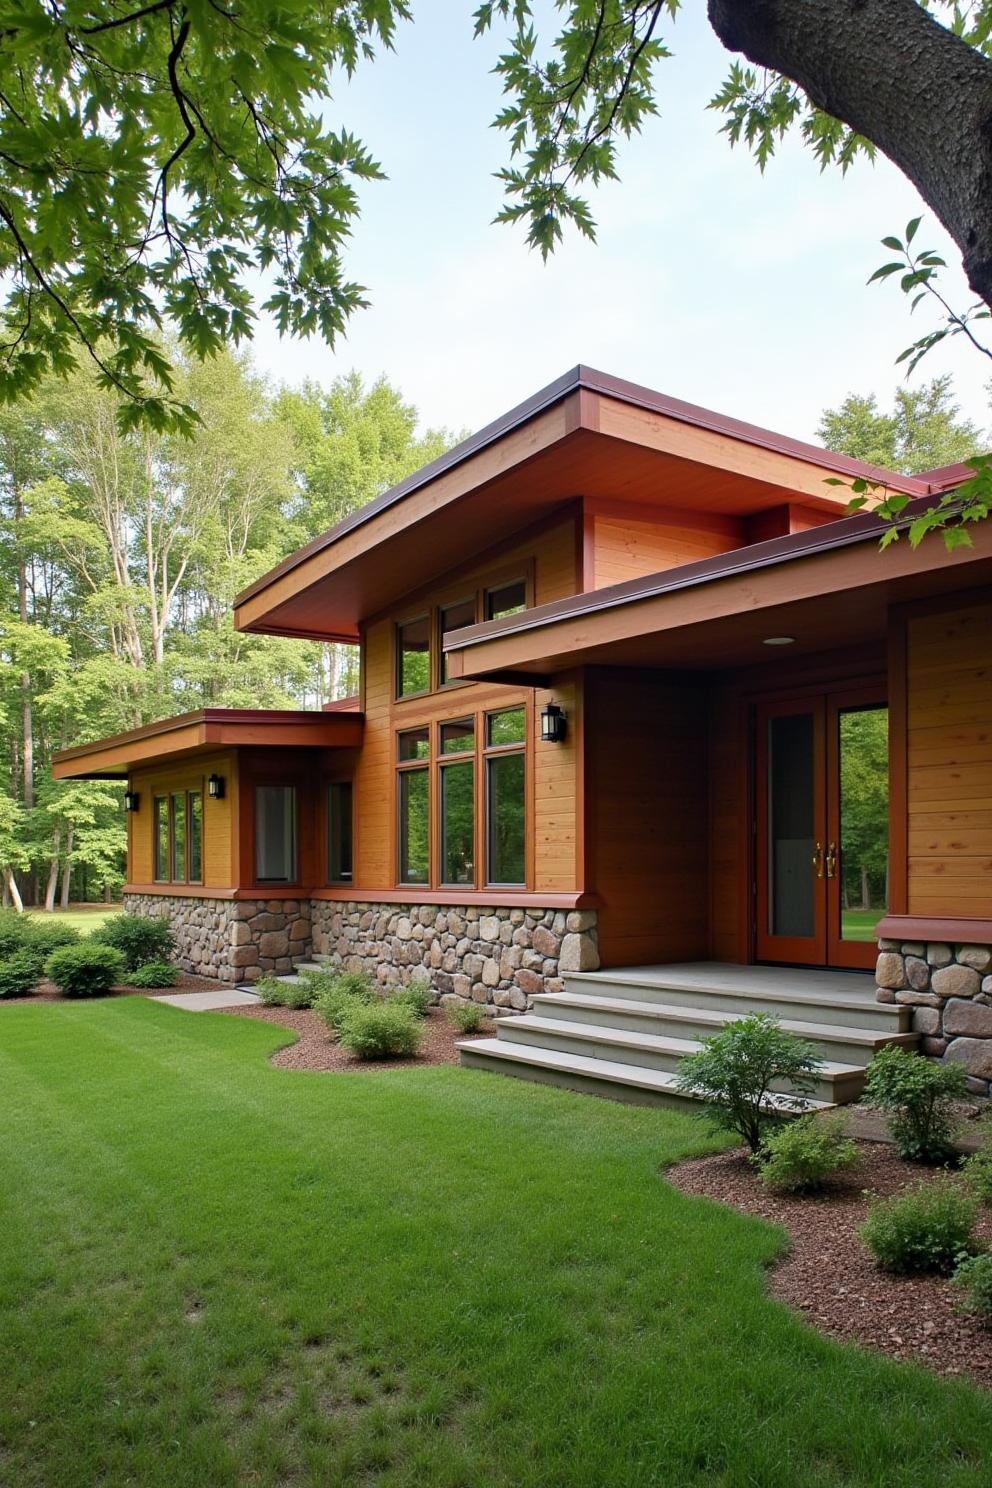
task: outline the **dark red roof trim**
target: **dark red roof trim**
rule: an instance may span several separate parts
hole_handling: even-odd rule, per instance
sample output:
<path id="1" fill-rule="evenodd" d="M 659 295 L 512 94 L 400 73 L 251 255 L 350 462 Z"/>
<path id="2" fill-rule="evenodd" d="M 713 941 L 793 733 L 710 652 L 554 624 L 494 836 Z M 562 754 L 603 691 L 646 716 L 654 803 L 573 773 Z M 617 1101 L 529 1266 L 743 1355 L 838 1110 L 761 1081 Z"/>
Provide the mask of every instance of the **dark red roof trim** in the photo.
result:
<path id="1" fill-rule="evenodd" d="M 74 746 L 55 752 L 52 757 L 53 761 L 65 761 L 93 752 L 161 735 L 200 723 L 263 723 L 284 724 L 288 722 L 331 722 L 326 712 L 306 710 L 204 708 L 171 717 L 112 736 L 108 736 L 86 744 Z M 360 715 L 357 710 L 348 709 L 347 714 L 350 719 Z"/>

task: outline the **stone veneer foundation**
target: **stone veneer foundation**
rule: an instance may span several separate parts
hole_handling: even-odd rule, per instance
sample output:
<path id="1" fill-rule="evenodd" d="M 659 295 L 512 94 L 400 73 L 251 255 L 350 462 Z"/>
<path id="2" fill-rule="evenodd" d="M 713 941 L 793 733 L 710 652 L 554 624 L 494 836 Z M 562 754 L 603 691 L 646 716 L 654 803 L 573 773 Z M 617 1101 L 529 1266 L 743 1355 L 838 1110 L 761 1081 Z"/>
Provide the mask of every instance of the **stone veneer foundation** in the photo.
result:
<path id="1" fill-rule="evenodd" d="M 976 1094 L 989 1095 L 992 1078 L 992 946 L 960 945 L 880 940 L 876 971 L 877 996 L 880 1001 L 913 1006 L 913 1027 L 921 1036 L 921 1051 L 930 1057 L 961 1063 L 967 1071 L 969 1088 Z"/>
<path id="2" fill-rule="evenodd" d="M 130 894 L 124 896 L 124 909 L 130 913 L 169 918 L 176 941 L 173 960 L 185 971 L 229 983 L 256 981 L 266 974 L 291 972 L 295 961 L 304 958 L 310 951 L 311 924 L 309 900 L 269 900 L 262 898 L 237 901 L 204 897 Z"/>

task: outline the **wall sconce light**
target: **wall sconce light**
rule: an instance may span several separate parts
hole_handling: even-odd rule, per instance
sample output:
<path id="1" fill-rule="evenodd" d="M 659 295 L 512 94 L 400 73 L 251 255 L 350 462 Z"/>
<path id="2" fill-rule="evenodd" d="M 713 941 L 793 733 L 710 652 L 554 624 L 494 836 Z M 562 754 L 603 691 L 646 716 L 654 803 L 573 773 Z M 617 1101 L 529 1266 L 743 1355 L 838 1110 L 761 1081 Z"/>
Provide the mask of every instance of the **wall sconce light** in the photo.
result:
<path id="1" fill-rule="evenodd" d="M 552 743 L 559 743 L 564 741 L 566 734 L 567 720 L 563 711 L 556 703 L 548 703 L 541 713 L 541 738 L 543 742 Z"/>
<path id="2" fill-rule="evenodd" d="M 212 799 L 220 800 L 224 798 L 225 792 L 225 782 L 224 777 L 216 774 L 212 774 L 208 777 L 207 786 L 208 796 Z"/>
<path id="3" fill-rule="evenodd" d="M 129 813 L 137 812 L 139 808 L 140 798 L 139 793 L 128 790 L 124 796 L 124 803 L 125 811 Z"/>

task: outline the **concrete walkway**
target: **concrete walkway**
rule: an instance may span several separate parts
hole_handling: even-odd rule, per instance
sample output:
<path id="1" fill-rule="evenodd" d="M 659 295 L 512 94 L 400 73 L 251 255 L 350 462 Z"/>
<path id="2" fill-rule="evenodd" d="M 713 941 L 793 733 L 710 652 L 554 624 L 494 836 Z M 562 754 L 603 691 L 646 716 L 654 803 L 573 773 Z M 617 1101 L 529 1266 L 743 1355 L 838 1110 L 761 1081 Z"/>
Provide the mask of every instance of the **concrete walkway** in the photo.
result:
<path id="1" fill-rule="evenodd" d="M 256 1006 L 262 1001 L 257 994 L 231 988 L 217 991 L 180 992 L 154 996 L 150 999 L 190 1011 L 206 1011 L 223 1009 L 238 1006 Z"/>

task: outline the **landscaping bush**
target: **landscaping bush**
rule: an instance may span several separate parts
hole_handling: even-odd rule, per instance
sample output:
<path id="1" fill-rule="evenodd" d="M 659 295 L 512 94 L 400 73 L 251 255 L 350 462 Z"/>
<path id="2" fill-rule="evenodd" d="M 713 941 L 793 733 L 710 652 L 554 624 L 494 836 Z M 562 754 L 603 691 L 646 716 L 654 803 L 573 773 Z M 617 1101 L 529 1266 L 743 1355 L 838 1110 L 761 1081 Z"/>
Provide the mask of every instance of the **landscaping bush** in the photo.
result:
<path id="1" fill-rule="evenodd" d="M 339 1043 L 363 1060 L 410 1057 L 418 1052 L 424 1033 L 423 1023 L 409 1008 L 392 1002 L 379 1002 L 375 1004 L 365 1004 L 352 997 L 350 1006 L 340 1022 Z"/>
<path id="2" fill-rule="evenodd" d="M 992 1205 L 992 1116 L 986 1115 L 981 1124 L 982 1146 L 968 1157 L 962 1168 L 962 1175 L 971 1190 L 983 1205 Z"/>
<path id="3" fill-rule="evenodd" d="M 404 987 L 397 989 L 389 999 L 391 1005 L 408 1007 L 416 1017 L 422 1019 L 426 1017 L 433 1000 L 433 993 L 429 983 L 420 979 L 416 979 Z"/>
<path id="4" fill-rule="evenodd" d="M 919 1182 L 891 1198 L 873 1203 L 859 1234 L 882 1268 L 897 1274 L 951 1273 L 973 1247 L 972 1232 L 978 1210 L 978 1201 L 960 1182 L 948 1176 Z"/>
<path id="5" fill-rule="evenodd" d="M 45 973 L 66 997 L 88 997 L 106 993 L 123 980 L 125 969 L 125 960 L 121 951 L 109 945 L 82 942 L 76 945 L 62 947 L 51 954 L 45 965 Z"/>
<path id="6" fill-rule="evenodd" d="M 6 958 L 0 965 L 0 999 L 28 996 L 32 993 L 39 979 L 39 969 L 34 955 L 30 951 L 18 950 Z"/>
<path id="7" fill-rule="evenodd" d="M 992 1254 L 986 1253 L 966 1258 L 958 1267 L 953 1278 L 954 1282 L 965 1290 L 966 1295 L 962 1306 L 963 1310 L 979 1316 L 992 1326 Z"/>
<path id="8" fill-rule="evenodd" d="M 153 960 L 167 960 L 174 948 L 174 938 L 168 921 L 164 918 L 125 914 L 121 913 L 107 920 L 101 928 L 93 932 L 89 938 L 91 942 L 117 949 L 123 956 L 126 969 L 131 972 Z"/>
<path id="9" fill-rule="evenodd" d="M 445 1012 L 449 1022 L 459 1031 L 464 1034 L 473 1034 L 480 1031 L 486 1016 L 486 1011 L 482 1005 L 473 1001 L 454 1003 L 446 1005 Z"/>
<path id="10" fill-rule="evenodd" d="M 174 986 L 179 980 L 179 971 L 165 960 L 156 959 L 146 962 L 128 975 L 128 981 L 130 985 L 141 988 L 161 988 Z"/>
<path id="11" fill-rule="evenodd" d="M 319 987 L 315 985 L 313 974 L 303 973 L 298 982 L 284 984 L 283 1000 L 286 1007 L 293 1009 L 311 1009 L 319 992 Z"/>
<path id="12" fill-rule="evenodd" d="M 369 977 L 359 973 L 322 974 L 319 980 L 320 990 L 314 999 L 313 1008 L 335 1034 L 339 1034 L 348 1015 L 357 1007 L 372 1007 L 383 1005 L 379 990 Z"/>
<path id="13" fill-rule="evenodd" d="M 762 1182 L 776 1192 L 803 1193 L 817 1191 L 859 1159 L 859 1148 L 847 1137 L 848 1123 L 846 1116 L 839 1112 L 830 1117 L 806 1116 L 785 1124 L 778 1130 L 769 1134 L 755 1159 Z"/>
<path id="14" fill-rule="evenodd" d="M 11 910 L 0 910 L 0 962 L 6 963 L 14 956 L 22 953 L 31 958 L 35 968 L 35 981 L 40 978 L 47 957 L 58 947 L 79 943 L 79 933 L 73 927 L 52 919 L 40 920 L 34 917 Z"/>
<path id="15" fill-rule="evenodd" d="M 760 1149 L 767 1127 L 779 1119 L 782 1111 L 804 1109 L 822 1063 L 813 1045 L 781 1029 L 776 1019 L 764 1013 L 740 1019 L 704 1041 L 700 1051 L 682 1059 L 677 1078 L 677 1088 L 706 1100 L 717 1123 L 740 1135 L 754 1154 Z M 770 1100 L 773 1084 L 786 1082 L 793 1092 Z"/>
<path id="16" fill-rule="evenodd" d="M 264 1005 L 269 1006 L 285 1006 L 285 984 L 273 976 L 267 976 L 254 983 L 252 990 L 259 995 Z"/>
<path id="17" fill-rule="evenodd" d="M 869 1064 L 864 1095 L 865 1103 L 889 1113 L 891 1133 L 898 1153 L 904 1160 L 941 1165 L 954 1156 L 953 1139 L 957 1126 L 952 1103 L 966 1094 L 966 1073 L 958 1063 L 937 1063 L 891 1044 L 880 1051 Z"/>

